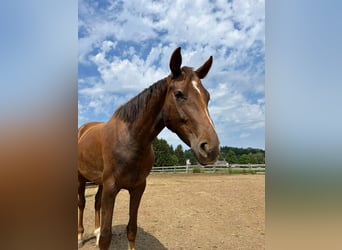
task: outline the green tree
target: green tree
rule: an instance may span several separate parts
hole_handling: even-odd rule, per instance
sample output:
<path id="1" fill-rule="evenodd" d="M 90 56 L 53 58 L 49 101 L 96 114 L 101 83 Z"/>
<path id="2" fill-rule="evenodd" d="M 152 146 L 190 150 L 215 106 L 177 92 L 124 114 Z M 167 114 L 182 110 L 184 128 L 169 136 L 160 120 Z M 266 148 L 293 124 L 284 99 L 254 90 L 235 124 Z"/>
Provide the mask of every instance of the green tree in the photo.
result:
<path id="1" fill-rule="evenodd" d="M 254 164 L 256 164 L 257 163 L 256 154 L 250 153 L 248 155 L 249 159 L 249 163 Z"/>
<path id="2" fill-rule="evenodd" d="M 189 159 L 191 164 L 198 164 L 197 160 L 191 150 L 189 149 L 183 151 L 182 145 L 178 145 L 174 151 L 172 145 L 169 145 L 166 140 L 156 138 L 153 143 L 153 147 L 155 152 L 155 166 L 186 165 L 186 159 Z M 249 164 L 247 163 L 256 164 L 265 164 L 265 151 L 261 149 L 253 148 L 241 148 L 222 146 L 220 149 L 219 160 L 226 160 L 230 163 L 234 163 Z"/>
<path id="3" fill-rule="evenodd" d="M 182 145 L 178 145 L 175 150 L 174 152 L 177 158 L 177 163 L 179 164 L 176 164 L 182 166 L 186 164 L 186 158 L 183 150 Z"/>
<path id="4" fill-rule="evenodd" d="M 226 155 L 226 160 L 230 163 L 238 163 L 238 159 L 235 152 L 231 149 L 229 149 Z"/>
<path id="5" fill-rule="evenodd" d="M 155 155 L 155 161 L 154 166 L 171 166 L 176 165 L 178 161 L 176 156 L 171 146 L 170 147 L 166 140 L 156 138 L 153 142 L 153 147 Z"/>
<path id="6" fill-rule="evenodd" d="M 243 164 L 247 164 L 250 163 L 249 155 L 245 154 L 242 154 L 239 158 L 239 163 Z"/>
<path id="7" fill-rule="evenodd" d="M 218 159 L 219 161 L 223 161 L 226 160 L 226 155 L 224 151 L 220 151 Z"/>
<path id="8" fill-rule="evenodd" d="M 186 159 L 189 159 L 191 164 L 193 165 L 198 163 L 197 162 L 197 161 L 194 155 L 191 150 L 185 150 L 184 154 Z"/>
<path id="9" fill-rule="evenodd" d="M 258 164 L 264 164 L 265 162 L 265 156 L 263 152 L 257 152 L 255 155 L 257 163 Z"/>

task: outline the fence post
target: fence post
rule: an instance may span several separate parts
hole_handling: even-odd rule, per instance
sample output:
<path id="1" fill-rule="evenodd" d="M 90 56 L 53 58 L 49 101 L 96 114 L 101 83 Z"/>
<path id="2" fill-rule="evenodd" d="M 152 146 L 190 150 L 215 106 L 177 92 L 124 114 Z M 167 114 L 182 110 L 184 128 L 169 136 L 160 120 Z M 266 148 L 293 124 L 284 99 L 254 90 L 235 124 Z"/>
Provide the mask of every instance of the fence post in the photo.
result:
<path id="1" fill-rule="evenodd" d="M 189 173 L 189 169 L 190 161 L 188 158 L 186 161 L 186 173 Z"/>

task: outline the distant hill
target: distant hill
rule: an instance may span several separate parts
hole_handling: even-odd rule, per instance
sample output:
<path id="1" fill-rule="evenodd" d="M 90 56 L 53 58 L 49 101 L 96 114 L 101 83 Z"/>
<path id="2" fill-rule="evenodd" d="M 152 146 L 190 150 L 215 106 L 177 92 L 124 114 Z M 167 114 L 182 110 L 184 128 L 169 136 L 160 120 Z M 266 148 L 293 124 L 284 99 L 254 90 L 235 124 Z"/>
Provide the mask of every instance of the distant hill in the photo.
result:
<path id="1" fill-rule="evenodd" d="M 182 146 L 178 145 L 174 150 L 173 146 L 168 144 L 166 140 L 156 138 L 153 142 L 153 146 L 155 154 L 155 162 L 154 166 L 161 166 L 186 165 L 186 159 L 190 160 L 191 164 L 197 164 L 197 161 L 194 156 L 191 150 L 183 150 Z M 265 164 L 265 150 L 250 147 L 246 148 L 241 148 L 225 146 L 222 146 L 218 160 L 222 161 L 226 161 L 230 163 L 234 163 L 247 164 L 249 163 L 254 164 Z"/>

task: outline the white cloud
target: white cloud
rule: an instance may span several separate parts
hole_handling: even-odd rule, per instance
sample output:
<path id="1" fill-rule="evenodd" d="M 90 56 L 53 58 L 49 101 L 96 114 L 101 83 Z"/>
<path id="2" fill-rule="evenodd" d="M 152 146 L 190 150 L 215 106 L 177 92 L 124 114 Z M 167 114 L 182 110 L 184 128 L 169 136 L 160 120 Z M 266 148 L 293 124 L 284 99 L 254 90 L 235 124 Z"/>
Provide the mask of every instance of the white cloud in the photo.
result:
<path id="1" fill-rule="evenodd" d="M 207 60 L 211 54 L 215 59 L 207 78 L 203 80 L 211 95 L 210 111 L 218 130 L 223 138 L 228 136 L 226 131 L 231 128 L 240 135 L 250 134 L 254 131 L 264 127 L 264 37 L 264 0 L 214 1 L 188 1 L 184 0 L 174 1 L 169 1 L 162 3 L 154 1 L 123 2 L 109 1 L 106 6 L 102 6 L 98 3 L 80 0 L 79 5 L 79 63 L 81 67 L 93 67 L 98 72 L 96 76 L 81 76 L 79 80 L 79 93 L 81 101 L 79 108 L 82 116 L 86 117 L 87 112 L 110 114 L 120 105 L 153 83 L 169 74 L 169 61 L 172 51 L 182 44 L 183 64 L 197 68 Z M 250 99 L 249 94 L 256 97 Z"/>
<path id="2" fill-rule="evenodd" d="M 252 0 L 248 1 L 244 0 L 221 4 L 217 1 L 216 5 L 208 1 L 169 1 L 169 3 L 163 4 L 153 2 L 145 1 L 134 2 L 126 1 L 120 7 L 123 11 L 113 11 L 120 3 L 111 2 L 113 7 L 108 9 L 108 11 L 102 10 L 97 13 L 95 8 L 85 1 L 80 1 L 80 29 L 87 30 L 90 34 L 80 39 L 83 56 L 87 48 L 89 53 L 96 44 L 109 37 L 113 37 L 118 40 L 139 42 L 145 40 L 158 38 L 158 32 L 167 32 L 162 39 L 170 43 L 176 44 L 183 43 L 189 43 L 191 48 L 196 49 L 206 44 L 213 46 L 219 46 L 232 47 L 240 49 L 246 49 L 252 45 L 255 40 L 260 40 L 264 41 L 264 1 L 260 1 Z M 234 23 L 237 23 L 240 29 L 234 29 Z"/>
<path id="3" fill-rule="evenodd" d="M 239 137 L 242 138 L 247 138 L 252 134 L 248 133 L 241 133 Z"/>

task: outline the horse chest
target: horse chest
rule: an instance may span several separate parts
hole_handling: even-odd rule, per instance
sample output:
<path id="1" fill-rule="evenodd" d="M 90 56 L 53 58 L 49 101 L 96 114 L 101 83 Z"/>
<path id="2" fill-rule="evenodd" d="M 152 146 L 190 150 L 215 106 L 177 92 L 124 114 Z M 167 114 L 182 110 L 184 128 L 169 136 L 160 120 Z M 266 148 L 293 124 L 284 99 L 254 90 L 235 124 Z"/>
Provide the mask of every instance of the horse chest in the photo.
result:
<path id="1" fill-rule="evenodd" d="M 128 188 L 139 184 L 144 181 L 150 172 L 152 168 L 154 160 L 154 157 L 152 152 L 148 150 L 147 152 L 138 152 L 130 150 L 125 151 L 125 153 L 120 152 L 120 153 L 116 152 L 113 156 L 114 156 L 114 160 L 112 166 L 113 171 L 116 178 L 117 183 L 120 183 L 120 186 Z"/>

